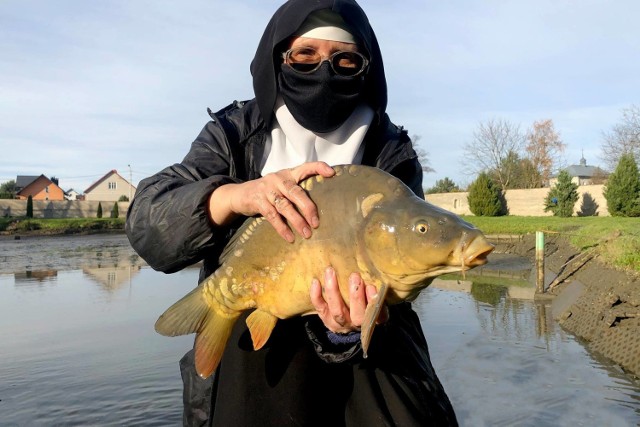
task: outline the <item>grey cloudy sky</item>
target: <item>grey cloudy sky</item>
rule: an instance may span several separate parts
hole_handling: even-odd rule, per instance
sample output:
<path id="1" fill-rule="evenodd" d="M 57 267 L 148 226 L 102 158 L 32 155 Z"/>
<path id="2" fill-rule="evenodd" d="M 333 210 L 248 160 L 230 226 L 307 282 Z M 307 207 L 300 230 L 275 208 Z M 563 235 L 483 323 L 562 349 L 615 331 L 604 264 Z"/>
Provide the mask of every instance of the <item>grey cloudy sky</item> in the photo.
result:
<path id="1" fill-rule="evenodd" d="M 282 1 L 266 0 L 152 0 L 58 1 L 2 0 L 0 4 L 0 182 L 24 175 L 58 176 L 62 188 L 83 191 L 97 179 L 114 168 L 128 179 L 130 164 L 134 182 L 182 159 L 208 118 L 205 108 L 219 109 L 236 99 L 253 98 L 249 66 L 265 24 Z M 406 127 L 411 135 L 420 135 L 419 145 L 429 153 L 430 164 L 437 172 L 425 175 L 425 188 L 446 176 L 463 185 L 473 180 L 462 172 L 463 145 L 472 141 L 477 124 L 492 118 L 503 118 L 526 129 L 536 120 L 551 118 L 567 146 L 566 159 L 569 164 L 578 163 L 583 149 L 589 164 L 600 164 L 601 135 L 621 119 L 621 109 L 640 103 L 640 0 L 413 1 L 361 0 L 382 46 L 389 87 L 389 113 L 393 121 Z"/>

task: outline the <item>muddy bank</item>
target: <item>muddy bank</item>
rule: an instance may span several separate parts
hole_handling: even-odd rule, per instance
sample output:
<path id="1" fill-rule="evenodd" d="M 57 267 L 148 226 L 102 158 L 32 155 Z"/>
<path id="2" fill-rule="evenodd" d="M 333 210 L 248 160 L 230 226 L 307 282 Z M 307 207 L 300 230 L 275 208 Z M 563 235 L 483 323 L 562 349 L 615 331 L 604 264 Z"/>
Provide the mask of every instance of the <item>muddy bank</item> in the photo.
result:
<path id="1" fill-rule="evenodd" d="M 640 277 L 632 272 L 624 272 L 605 265 L 597 258 L 581 252 L 572 246 L 565 238 L 549 235 L 545 245 L 545 268 L 553 273 L 546 281 L 552 288 L 550 294 L 563 298 L 570 294 L 571 303 L 556 314 L 556 319 L 564 329 L 585 340 L 589 349 L 617 363 L 628 373 L 640 378 Z M 535 236 L 528 235 L 520 239 L 506 239 L 499 244 L 499 250 L 529 257 L 534 263 L 535 259 Z"/>
<path id="2" fill-rule="evenodd" d="M 0 236 L 0 274 L 13 274 L 17 273 L 44 274 L 51 271 L 66 270 L 73 270 L 94 267 L 140 266 L 147 265 L 134 251 L 123 232 L 64 235 L 39 235 L 34 232 L 12 236 Z"/>

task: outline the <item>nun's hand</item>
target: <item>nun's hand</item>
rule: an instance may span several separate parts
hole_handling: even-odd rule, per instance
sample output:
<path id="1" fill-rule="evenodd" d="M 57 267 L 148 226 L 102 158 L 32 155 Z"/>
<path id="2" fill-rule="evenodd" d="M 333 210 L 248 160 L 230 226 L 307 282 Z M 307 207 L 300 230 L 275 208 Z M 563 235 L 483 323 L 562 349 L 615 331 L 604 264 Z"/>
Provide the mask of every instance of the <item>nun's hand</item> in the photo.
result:
<path id="1" fill-rule="evenodd" d="M 320 175 L 324 177 L 331 177 L 336 173 L 329 165 L 323 162 L 309 162 L 290 169 L 284 169 L 257 179 L 238 184 L 226 184 L 216 189 L 209 198 L 209 215 L 214 224 L 222 225 L 227 223 L 233 218 L 238 215 L 250 216 L 261 215 L 268 221 L 283 238 L 290 242 L 294 241 L 295 237 L 287 222 L 297 233 L 306 238 L 310 237 L 313 228 L 317 228 L 319 224 L 318 214 L 316 206 L 303 189 L 298 185 L 302 180 L 315 175 Z"/>
<path id="2" fill-rule="evenodd" d="M 349 277 L 349 307 L 345 302 L 340 292 L 336 272 L 331 266 L 325 269 L 323 286 L 318 279 L 313 279 L 310 291 L 311 301 L 325 327 L 335 333 L 347 333 L 359 330 L 363 322 L 367 303 L 377 295 L 377 288 L 372 285 L 366 285 L 359 273 L 352 273 Z M 388 310 L 385 304 L 377 321 L 378 325 L 388 320 Z"/>

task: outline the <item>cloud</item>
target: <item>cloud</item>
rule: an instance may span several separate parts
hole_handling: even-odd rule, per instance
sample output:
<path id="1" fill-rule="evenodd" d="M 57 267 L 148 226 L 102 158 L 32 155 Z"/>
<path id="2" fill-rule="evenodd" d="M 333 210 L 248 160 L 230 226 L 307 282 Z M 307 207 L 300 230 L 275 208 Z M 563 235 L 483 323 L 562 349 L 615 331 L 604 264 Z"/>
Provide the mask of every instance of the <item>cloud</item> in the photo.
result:
<path id="1" fill-rule="evenodd" d="M 249 65 L 265 25 L 282 1 L 128 1 L 88 2 L 77 0 L 56 2 L 34 1 L 0 3 L 0 143 L 3 153 L 0 180 L 15 179 L 16 175 L 45 173 L 59 177 L 62 186 L 84 189 L 112 168 L 126 175 L 130 163 L 135 181 L 181 159 L 208 118 L 206 108 L 219 109 L 236 99 L 252 98 Z M 421 135 L 420 145 L 430 154 L 436 173 L 425 176 L 425 186 L 446 175 L 458 182 L 467 179 L 461 172 L 458 161 L 478 122 L 490 117 L 502 117 L 522 123 L 524 128 L 540 118 L 552 118 L 569 147 L 568 158 L 571 162 L 583 148 L 590 163 L 595 164 L 601 133 L 619 120 L 621 108 L 640 101 L 637 77 L 640 72 L 640 30 L 635 19 L 640 13 L 640 2 L 592 0 L 575 3 L 546 0 L 510 2 L 438 2 L 373 0 L 361 3 L 368 14 L 383 49 L 389 89 L 389 112 L 393 121 L 406 126 L 411 134 Z"/>

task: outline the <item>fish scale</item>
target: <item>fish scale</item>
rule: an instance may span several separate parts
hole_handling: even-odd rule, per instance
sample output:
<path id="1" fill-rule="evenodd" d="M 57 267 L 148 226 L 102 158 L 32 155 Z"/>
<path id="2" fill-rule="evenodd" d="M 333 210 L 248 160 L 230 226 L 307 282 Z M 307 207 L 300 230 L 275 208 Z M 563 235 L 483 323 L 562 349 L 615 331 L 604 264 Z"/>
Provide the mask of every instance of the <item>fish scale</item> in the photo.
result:
<path id="1" fill-rule="evenodd" d="M 218 260 L 220 267 L 197 287 L 163 313 L 155 324 L 157 332 L 169 336 L 197 333 L 194 343 L 197 373 L 207 378 L 217 367 L 234 324 L 242 311 L 253 310 L 246 320 L 255 350 L 259 350 L 267 341 L 278 320 L 294 316 L 316 313 L 309 296 L 312 278 L 320 278 L 328 266 L 335 268 L 342 297 L 349 304 L 348 276 L 354 272 L 360 273 L 365 282 L 378 288 L 378 296 L 368 301 L 362 326 L 362 347 L 365 358 L 379 312 L 384 302 L 391 304 L 414 299 L 437 275 L 464 270 L 486 263 L 488 255 L 493 249 L 481 232 L 452 213 L 432 205 L 417 196 L 400 180 L 377 168 L 357 165 L 334 166 L 335 175 L 327 179 L 317 175 L 299 183 L 317 206 L 320 224 L 309 239 L 298 237 L 292 244 L 282 239 L 271 225 L 261 217 L 247 219 L 230 240 Z"/>

